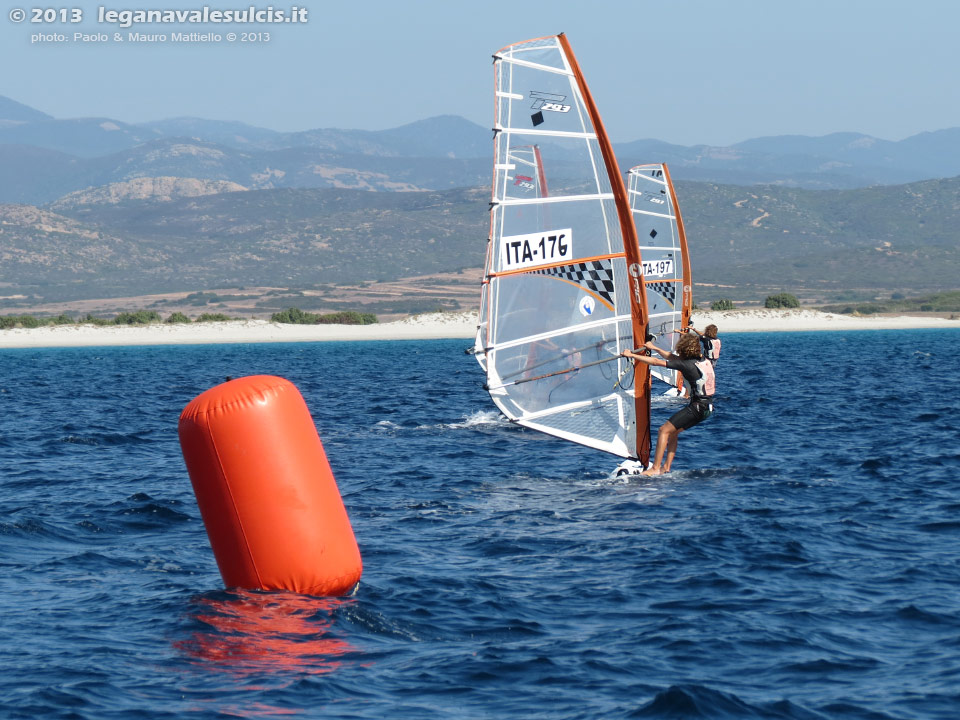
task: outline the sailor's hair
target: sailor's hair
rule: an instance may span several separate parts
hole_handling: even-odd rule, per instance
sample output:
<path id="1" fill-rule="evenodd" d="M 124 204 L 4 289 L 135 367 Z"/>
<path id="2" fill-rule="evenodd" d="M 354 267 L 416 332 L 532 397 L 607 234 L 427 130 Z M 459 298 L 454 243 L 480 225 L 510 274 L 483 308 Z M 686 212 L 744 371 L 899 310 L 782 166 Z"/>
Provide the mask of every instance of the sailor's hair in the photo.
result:
<path id="1" fill-rule="evenodd" d="M 717 339 L 718 327 L 714 324 L 710 324 L 705 328 L 704 335 L 709 338 L 713 339 Z"/>
<path id="2" fill-rule="evenodd" d="M 701 353 L 699 340 L 696 335 L 686 334 L 681 336 L 676 345 L 676 354 L 685 359 L 701 357 Z"/>

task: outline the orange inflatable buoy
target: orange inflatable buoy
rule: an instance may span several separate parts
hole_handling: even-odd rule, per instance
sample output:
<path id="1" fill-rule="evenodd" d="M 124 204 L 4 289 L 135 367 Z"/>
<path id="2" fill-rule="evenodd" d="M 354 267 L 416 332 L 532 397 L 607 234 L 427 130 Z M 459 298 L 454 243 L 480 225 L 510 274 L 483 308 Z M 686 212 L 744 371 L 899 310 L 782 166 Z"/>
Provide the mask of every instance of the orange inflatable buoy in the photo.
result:
<path id="1" fill-rule="evenodd" d="M 286 590 L 320 596 L 343 595 L 355 586 L 362 574 L 362 562 L 356 540 L 319 436 L 302 395 L 292 383 L 280 377 L 260 375 L 241 378 L 216 386 L 194 398 L 181 413 L 178 430 L 181 446 L 198 504 L 225 586 L 267 590 Z"/>

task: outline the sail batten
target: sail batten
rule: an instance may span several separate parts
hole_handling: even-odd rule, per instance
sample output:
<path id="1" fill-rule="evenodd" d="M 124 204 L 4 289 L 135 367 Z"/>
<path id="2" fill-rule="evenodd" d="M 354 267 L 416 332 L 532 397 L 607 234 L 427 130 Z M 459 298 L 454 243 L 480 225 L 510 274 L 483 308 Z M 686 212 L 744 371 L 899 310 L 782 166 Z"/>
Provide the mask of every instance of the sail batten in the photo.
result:
<path id="1" fill-rule="evenodd" d="M 494 128 L 506 135 L 518 135 L 544 137 L 550 137 L 574 139 L 583 139 L 587 140 L 596 139 L 595 133 L 587 132 L 563 131 L 553 131 L 533 129 L 521 129 L 512 131 L 507 128 Z"/>
<path id="2" fill-rule="evenodd" d="M 599 256 L 595 256 L 588 258 L 583 258 L 578 262 L 581 264 L 596 261 L 616 259 L 621 259 L 625 258 L 624 253 L 615 253 Z M 529 269 L 519 269 L 497 272 L 491 271 L 488 278 L 503 277 L 529 272 Z M 566 263 L 556 263 L 537 266 L 539 270 L 546 270 L 556 268 L 565 267 Z"/>
<path id="3" fill-rule="evenodd" d="M 569 334 L 576 328 L 589 330 L 606 326 L 624 321 L 629 321 L 630 315 L 620 315 L 594 325 L 572 326 L 557 329 L 537 335 L 529 336 L 517 340 L 505 342 L 484 348 L 485 351 L 509 348 L 527 342 L 533 342 L 548 339 L 555 336 Z"/>
<path id="4" fill-rule="evenodd" d="M 532 69 L 550 73 L 554 73 L 569 76 L 573 74 L 567 69 L 563 69 L 535 63 L 516 58 L 500 56 L 495 56 L 496 60 L 514 65 L 526 67 Z"/>
<path id="5" fill-rule="evenodd" d="M 619 353 L 643 345 L 648 323 L 644 272 L 663 269 L 643 264 L 628 193 L 589 89 L 564 35 L 521 42 L 502 49 L 494 56 L 495 96 L 494 171 L 490 207 L 491 219 L 475 353 L 487 376 L 486 388 L 504 416 L 521 425 L 606 452 L 646 460 L 649 454 L 649 374 L 644 365 L 635 370 Z"/>
<path id="6" fill-rule="evenodd" d="M 654 212 L 650 211 L 642 210 L 633 210 L 634 214 L 642 215 L 646 215 L 665 218 L 671 220 L 675 220 L 676 216 L 674 215 Z M 643 249 L 643 246 L 640 247 Z"/>
<path id="7" fill-rule="evenodd" d="M 577 195 L 560 196 L 540 198 L 506 198 L 495 203 L 501 205 L 528 205 L 533 204 L 542 205 L 555 203 L 572 202 L 592 199 L 609 200 L 613 200 L 614 196 L 608 192 L 603 194 Z"/>
<path id="8" fill-rule="evenodd" d="M 572 403 L 568 405 L 539 412 L 528 415 L 527 419 L 533 421 L 554 415 L 562 413 L 580 410 L 592 406 L 593 401 Z M 600 399 L 601 402 L 611 402 L 617 399 L 616 394 L 610 393 L 609 395 Z"/>

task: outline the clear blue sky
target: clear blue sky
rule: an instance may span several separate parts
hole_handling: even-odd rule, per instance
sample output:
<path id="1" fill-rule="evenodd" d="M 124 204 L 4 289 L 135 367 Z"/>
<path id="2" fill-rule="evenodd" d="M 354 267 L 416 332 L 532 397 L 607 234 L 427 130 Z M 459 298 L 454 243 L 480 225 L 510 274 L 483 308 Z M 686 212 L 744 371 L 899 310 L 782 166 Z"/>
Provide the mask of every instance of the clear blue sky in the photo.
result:
<path id="1" fill-rule="evenodd" d="M 30 43 L 33 32 L 129 32 L 94 22 L 98 7 L 170 9 L 209 7 L 222 10 L 271 5 L 257 0 L 178 0 L 176 4 L 71 2 L 89 18 L 81 25 L 31 25 L 29 4 L 5 1 L 0 19 L 0 93 L 59 118 L 101 116 L 133 123 L 182 116 L 240 121 L 281 131 L 321 128 L 384 129 L 440 114 L 456 114 L 487 127 L 493 121 L 491 52 L 511 42 L 566 31 L 614 142 L 654 138 L 674 143 L 725 145 L 758 136 L 786 134 L 819 135 L 852 130 L 894 141 L 920 132 L 960 126 L 960 98 L 955 74 L 960 67 L 960 3 L 955 0 L 586 0 L 367 0 L 304 2 L 310 17 L 305 25 L 142 26 L 140 32 L 203 31 L 270 31 L 272 42 L 240 44 Z M 18 25 L 9 19 L 12 8 L 26 8 L 28 19 Z M 271 0 L 274 8 L 292 8 L 282 0 Z"/>

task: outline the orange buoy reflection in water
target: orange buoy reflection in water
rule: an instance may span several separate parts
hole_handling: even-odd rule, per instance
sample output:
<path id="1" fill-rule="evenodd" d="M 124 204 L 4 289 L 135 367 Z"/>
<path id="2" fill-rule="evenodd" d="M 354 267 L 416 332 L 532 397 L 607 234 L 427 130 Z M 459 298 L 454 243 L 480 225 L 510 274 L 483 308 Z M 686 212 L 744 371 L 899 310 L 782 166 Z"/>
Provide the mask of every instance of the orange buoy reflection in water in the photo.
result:
<path id="1" fill-rule="evenodd" d="M 197 663 L 216 665 L 217 669 L 239 675 L 285 671 L 307 672 L 312 674 L 333 672 L 341 665 L 340 657 L 356 650 L 348 642 L 329 634 L 331 612 L 353 601 L 342 598 L 320 598 L 285 592 L 257 592 L 233 590 L 234 599 L 216 599 L 204 597 L 198 603 L 204 607 L 193 617 L 210 626 L 210 631 L 196 632 L 190 639 L 174 643 L 175 647 Z"/>

